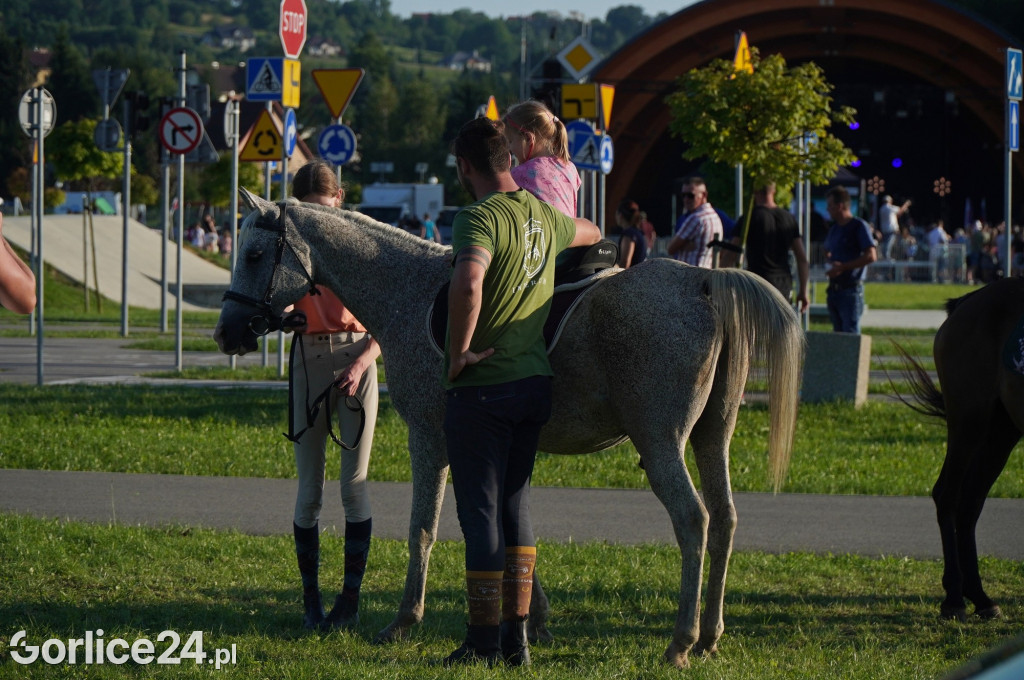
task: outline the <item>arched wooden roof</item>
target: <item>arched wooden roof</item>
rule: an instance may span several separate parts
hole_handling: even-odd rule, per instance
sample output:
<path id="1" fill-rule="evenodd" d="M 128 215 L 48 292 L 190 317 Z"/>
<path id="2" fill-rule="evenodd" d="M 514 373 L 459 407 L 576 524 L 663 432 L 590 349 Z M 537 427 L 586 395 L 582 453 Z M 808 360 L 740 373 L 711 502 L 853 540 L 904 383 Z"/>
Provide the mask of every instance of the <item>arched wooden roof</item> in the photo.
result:
<path id="1" fill-rule="evenodd" d="M 708 0 L 685 9 L 652 27 L 602 62 L 591 75 L 591 80 L 616 86 L 610 133 L 615 142 L 615 166 L 607 180 L 609 201 L 633 192 L 656 171 L 646 160 L 664 144 L 670 113 L 664 102 L 677 77 L 716 58 L 732 59 L 736 31 L 743 30 L 763 55 L 779 53 L 792 63 L 806 60 L 868 62 L 895 68 L 932 85 L 956 92 L 959 103 L 971 110 L 996 137 L 1003 139 L 1005 90 L 1005 48 L 1013 43 L 1009 37 L 981 20 L 935 0 Z"/>

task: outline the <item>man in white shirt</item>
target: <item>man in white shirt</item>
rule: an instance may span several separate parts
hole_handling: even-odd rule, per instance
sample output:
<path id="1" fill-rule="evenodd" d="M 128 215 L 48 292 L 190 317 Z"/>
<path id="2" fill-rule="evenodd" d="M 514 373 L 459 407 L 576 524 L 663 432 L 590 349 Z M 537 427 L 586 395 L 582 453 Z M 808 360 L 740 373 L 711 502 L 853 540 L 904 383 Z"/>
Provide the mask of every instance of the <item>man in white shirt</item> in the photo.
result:
<path id="1" fill-rule="evenodd" d="M 713 250 L 707 246 L 713 241 L 723 239 L 723 227 L 720 217 L 709 202 L 706 184 L 702 178 L 693 177 L 683 186 L 682 195 L 683 202 L 687 211 L 679 220 L 674 237 L 668 246 L 668 253 L 676 259 L 685 263 L 710 269 L 714 267 Z"/>

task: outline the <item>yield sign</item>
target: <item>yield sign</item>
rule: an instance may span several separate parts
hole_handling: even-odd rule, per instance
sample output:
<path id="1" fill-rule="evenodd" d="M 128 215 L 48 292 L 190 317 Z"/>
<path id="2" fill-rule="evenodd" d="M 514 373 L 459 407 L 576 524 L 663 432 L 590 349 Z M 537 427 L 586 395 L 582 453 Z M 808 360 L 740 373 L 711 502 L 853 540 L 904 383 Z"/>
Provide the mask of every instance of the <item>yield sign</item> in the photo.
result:
<path id="1" fill-rule="evenodd" d="M 177 154 L 186 154 L 195 149 L 203 139 L 204 131 L 200 117 L 193 109 L 182 107 L 169 110 L 164 116 L 161 121 L 159 130 L 161 143 L 169 152 Z"/>
<path id="2" fill-rule="evenodd" d="M 266 162 L 282 158 L 283 152 L 283 142 L 281 134 L 269 112 L 263 110 L 259 118 L 253 127 L 246 143 L 239 156 L 239 160 L 244 161 Z"/>
<path id="3" fill-rule="evenodd" d="M 333 117 L 340 117 L 361 81 L 365 73 L 363 68 L 345 68 L 343 69 L 316 69 L 312 71 L 312 75 Z"/>

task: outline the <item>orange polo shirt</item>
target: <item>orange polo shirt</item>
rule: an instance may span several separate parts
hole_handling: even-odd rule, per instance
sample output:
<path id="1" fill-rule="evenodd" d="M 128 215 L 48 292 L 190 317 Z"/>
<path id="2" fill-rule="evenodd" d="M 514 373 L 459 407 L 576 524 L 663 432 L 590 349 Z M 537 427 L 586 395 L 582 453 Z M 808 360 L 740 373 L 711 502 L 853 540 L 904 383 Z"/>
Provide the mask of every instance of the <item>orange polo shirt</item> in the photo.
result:
<path id="1" fill-rule="evenodd" d="M 319 295 L 308 294 L 294 305 L 294 309 L 305 313 L 307 321 L 307 328 L 304 334 L 328 334 L 340 332 L 366 332 L 366 330 L 337 297 L 328 289 L 318 287 Z"/>

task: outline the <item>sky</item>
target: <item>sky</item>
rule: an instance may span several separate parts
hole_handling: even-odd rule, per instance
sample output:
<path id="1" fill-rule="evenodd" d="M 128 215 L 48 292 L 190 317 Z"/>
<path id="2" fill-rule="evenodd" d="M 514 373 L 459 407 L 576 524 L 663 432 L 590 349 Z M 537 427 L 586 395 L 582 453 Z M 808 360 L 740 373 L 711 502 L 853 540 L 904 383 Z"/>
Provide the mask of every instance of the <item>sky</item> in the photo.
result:
<path id="1" fill-rule="evenodd" d="M 513 15 L 528 15 L 536 11 L 545 11 L 554 10 L 565 16 L 575 11 L 591 19 L 604 19 L 609 9 L 625 5 L 641 6 L 647 15 L 654 16 L 662 12 L 672 15 L 697 0 L 561 0 L 553 4 L 550 0 L 517 0 L 513 2 L 495 2 L 491 0 L 478 0 L 474 2 L 467 0 L 391 0 L 391 13 L 407 18 L 414 12 L 427 12 L 450 13 L 456 10 L 466 8 L 482 12 L 495 18 Z"/>

